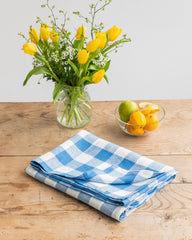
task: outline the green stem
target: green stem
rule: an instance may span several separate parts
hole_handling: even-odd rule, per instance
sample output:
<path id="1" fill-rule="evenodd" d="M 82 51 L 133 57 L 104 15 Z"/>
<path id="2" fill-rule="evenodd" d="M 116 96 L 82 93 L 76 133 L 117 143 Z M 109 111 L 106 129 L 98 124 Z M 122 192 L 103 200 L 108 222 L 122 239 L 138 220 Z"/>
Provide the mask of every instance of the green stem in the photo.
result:
<path id="1" fill-rule="evenodd" d="M 72 122 L 74 114 L 74 111 L 72 110 L 70 110 L 69 115 L 68 124 L 66 125 L 68 125 Z"/>
<path id="2" fill-rule="evenodd" d="M 66 124 L 67 126 L 69 115 L 68 108 L 68 104 L 66 104 L 66 111 L 65 109 L 66 115 Z"/>
<path id="3" fill-rule="evenodd" d="M 74 110 L 74 111 L 79 122 L 80 124 L 83 119 L 82 115 L 80 113 L 76 107 Z"/>
<path id="4" fill-rule="evenodd" d="M 114 42 L 114 43 L 103 50 L 102 53 L 103 54 L 107 52 L 114 47 L 115 47 L 120 44 L 123 43 L 127 42 L 131 42 L 131 39 L 121 39 L 121 40 Z"/>
<path id="5" fill-rule="evenodd" d="M 53 12 L 53 9 L 50 7 L 49 2 L 48 0 L 47 0 L 47 4 L 46 4 L 52 15 L 53 21 L 54 21 L 54 25 L 56 25 L 56 20 L 55 16 Z"/>
<path id="6" fill-rule="evenodd" d="M 78 120 L 76 114 L 75 116 L 75 121 L 77 127 L 78 125 Z"/>
<path id="7" fill-rule="evenodd" d="M 64 110 L 61 118 L 60 123 L 64 122 L 63 121 L 64 115 L 65 117 L 66 110 Z"/>
<path id="8" fill-rule="evenodd" d="M 82 104 L 88 108 L 91 109 L 91 108 L 90 104 L 85 103 L 85 101 L 82 101 Z"/>
<path id="9" fill-rule="evenodd" d="M 91 117 L 82 107 L 81 109 L 86 116 L 90 119 Z"/>
<path id="10" fill-rule="evenodd" d="M 60 81 L 56 74 L 54 73 L 49 63 L 45 58 L 44 56 L 36 52 L 34 55 L 35 57 L 46 65 L 51 73 L 53 78 L 59 83 Z"/>
<path id="11" fill-rule="evenodd" d="M 94 7 L 94 11 L 92 15 L 91 26 L 91 38 L 93 39 L 94 38 L 93 35 L 94 19 L 95 19 L 96 9 L 98 3 L 96 3 Z"/>
<path id="12" fill-rule="evenodd" d="M 36 45 L 40 53 L 43 54 L 42 50 L 41 49 L 38 45 Z"/>

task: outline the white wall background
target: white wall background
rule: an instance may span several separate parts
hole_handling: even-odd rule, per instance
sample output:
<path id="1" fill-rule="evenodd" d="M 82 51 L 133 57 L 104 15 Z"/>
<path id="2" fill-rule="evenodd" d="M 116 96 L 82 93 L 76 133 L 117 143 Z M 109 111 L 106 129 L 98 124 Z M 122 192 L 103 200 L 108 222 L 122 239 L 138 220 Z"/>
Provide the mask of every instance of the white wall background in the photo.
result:
<path id="1" fill-rule="evenodd" d="M 120 26 L 123 30 L 132 40 L 132 44 L 127 44 L 117 52 L 119 53 L 111 55 L 112 63 L 108 73 L 110 83 L 108 86 L 104 80 L 96 85 L 88 87 L 92 100 L 113 100 L 136 99 L 183 99 L 192 98 L 192 0 L 112 0 L 112 3 L 101 17 L 107 29 L 114 25 Z M 27 86 L 23 87 L 22 83 L 28 71 L 32 69 L 32 60 L 31 56 L 24 54 L 21 50 L 24 40 L 17 36 L 18 31 L 27 35 L 30 24 L 39 29 L 35 22 L 37 15 L 47 22 L 48 11 L 39 6 L 46 1 L 40 0 L 17 0 L 13 1 L 9 0 L 0 0 L 0 25 L 1 27 L 0 36 L 0 102 L 40 101 L 51 101 L 53 86 L 51 82 L 41 81 L 41 85 L 37 84 L 39 77 L 33 77 L 29 82 Z M 56 10 L 61 9 L 66 10 L 73 21 L 69 27 L 74 32 L 81 23 L 76 16 L 71 16 L 72 11 L 78 10 L 86 14 L 90 0 L 56 0 Z"/>

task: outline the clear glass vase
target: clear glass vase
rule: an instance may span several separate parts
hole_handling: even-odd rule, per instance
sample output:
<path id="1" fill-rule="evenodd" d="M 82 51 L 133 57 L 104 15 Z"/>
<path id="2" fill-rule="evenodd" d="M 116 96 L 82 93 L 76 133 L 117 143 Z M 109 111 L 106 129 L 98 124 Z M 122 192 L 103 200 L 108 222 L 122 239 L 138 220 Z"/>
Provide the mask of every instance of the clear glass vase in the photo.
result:
<path id="1" fill-rule="evenodd" d="M 92 109 L 90 97 L 85 87 L 67 87 L 62 90 L 59 95 L 57 99 L 57 119 L 60 124 L 65 127 L 70 128 L 80 128 L 86 125 L 91 119 Z"/>

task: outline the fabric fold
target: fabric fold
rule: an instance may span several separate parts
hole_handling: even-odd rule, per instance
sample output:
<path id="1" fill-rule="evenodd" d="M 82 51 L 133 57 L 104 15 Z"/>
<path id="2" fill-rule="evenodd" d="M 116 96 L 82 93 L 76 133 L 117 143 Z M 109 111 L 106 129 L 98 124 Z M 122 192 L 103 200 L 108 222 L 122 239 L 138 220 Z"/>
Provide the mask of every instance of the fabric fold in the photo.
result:
<path id="1" fill-rule="evenodd" d="M 49 152 L 31 161 L 30 165 L 25 169 L 26 173 L 40 181 L 69 195 L 93 207 L 107 215 L 119 221 L 123 220 L 130 213 L 142 205 L 158 191 L 175 178 L 177 172 L 174 168 L 155 161 L 100 138 L 85 130 L 81 130 L 80 132 L 57 147 Z"/>

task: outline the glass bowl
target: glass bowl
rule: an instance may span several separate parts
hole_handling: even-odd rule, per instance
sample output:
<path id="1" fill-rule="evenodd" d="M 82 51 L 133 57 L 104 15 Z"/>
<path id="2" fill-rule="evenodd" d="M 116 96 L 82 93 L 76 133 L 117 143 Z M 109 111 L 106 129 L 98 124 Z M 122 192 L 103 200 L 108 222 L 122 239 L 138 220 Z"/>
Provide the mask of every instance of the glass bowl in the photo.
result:
<path id="1" fill-rule="evenodd" d="M 128 123 L 125 122 L 120 119 L 119 112 L 119 104 L 115 109 L 115 116 L 121 129 L 127 134 L 131 135 L 132 136 L 145 136 L 150 134 L 156 131 L 161 125 L 165 116 L 165 109 L 161 106 L 159 104 L 153 103 L 157 105 L 159 105 L 158 106 L 160 110 L 154 113 L 157 117 L 158 117 L 159 121 L 151 124 L 144 125 L 135 125 Z"/>

